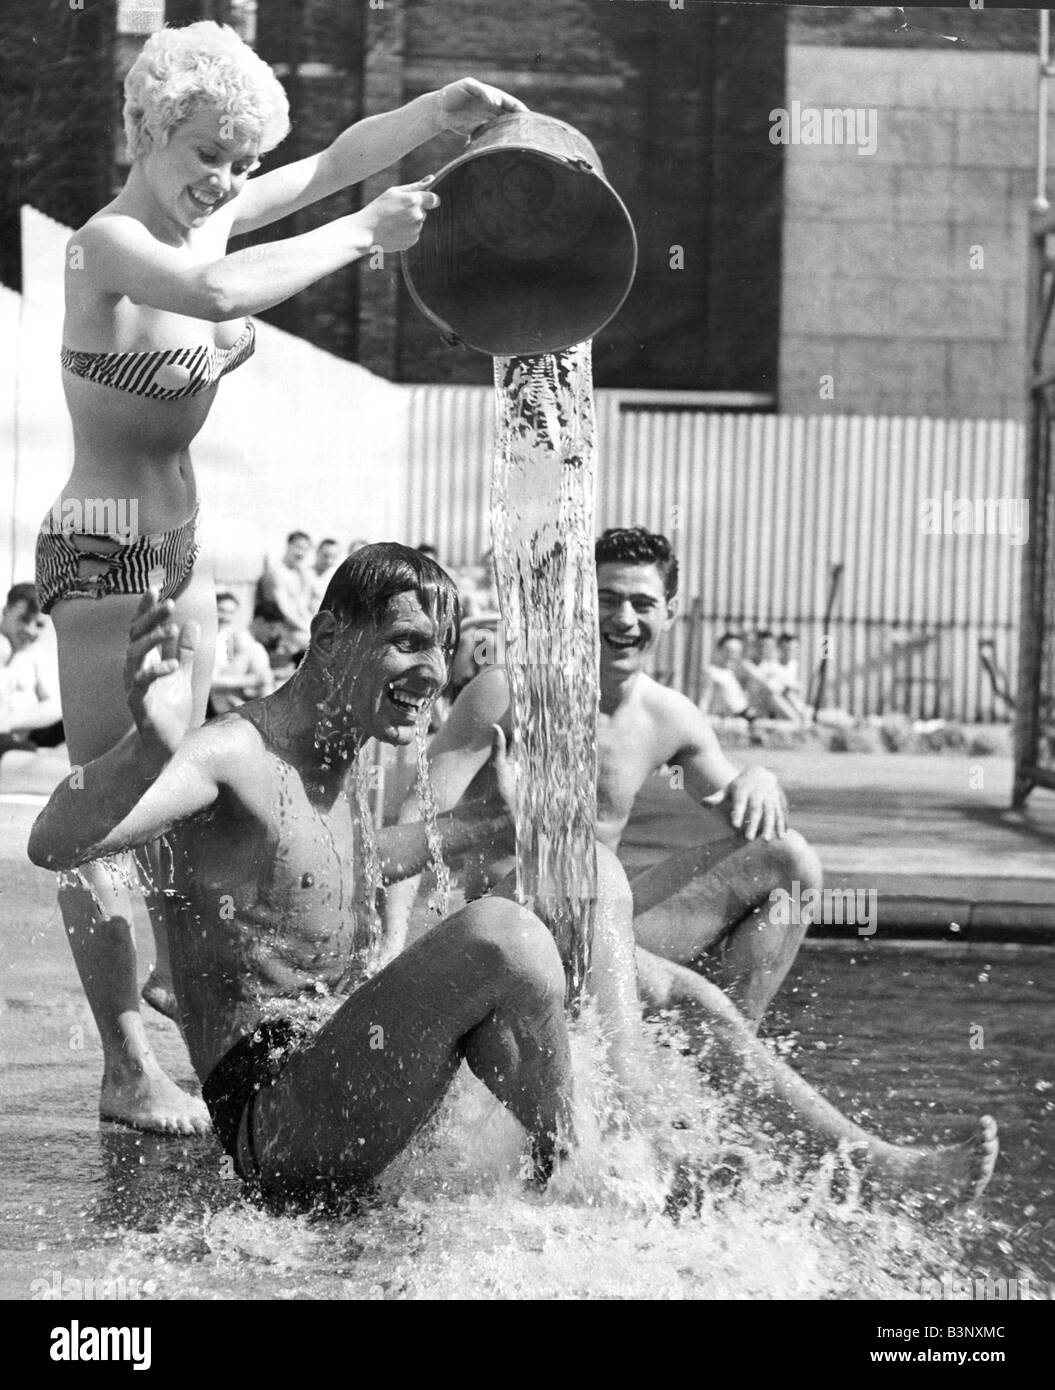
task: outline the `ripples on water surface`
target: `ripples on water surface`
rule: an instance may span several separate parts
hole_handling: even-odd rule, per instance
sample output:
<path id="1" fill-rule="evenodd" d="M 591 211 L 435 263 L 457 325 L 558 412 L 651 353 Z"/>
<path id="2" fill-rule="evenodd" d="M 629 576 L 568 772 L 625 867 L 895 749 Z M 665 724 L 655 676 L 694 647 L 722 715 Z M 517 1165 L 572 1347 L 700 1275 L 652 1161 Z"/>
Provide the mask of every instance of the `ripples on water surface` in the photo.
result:
<path id="1" fill-rule="evenodd" d="M 96 1124 L 92 1112 L 99 1049 L 89 1036 L 75 1066 L 68 1065 L 70 1018 L 83 1016 L 74 981 L 61 999 L 26 994 L 5 1012 L 12 1067 L 5 1102 L 1 1296 L 24 1298 L 56 1281 L 123 1279 L 125 1291 L 162 1298 L 667 1297 L 913 1297 L 925 1277 L 1032 1277 L 1035 1292 L 1053 1277 L 1055 1092 L 1050 1090 L 1054 994 L 1051 951 L 997 947 L 938 950 L 841 947 L 807 948 L 777 1004 L 775 1042 L 809 1078 L 888 1138 L 960 1138 L 956 1117 L 990 1110 L 1001 1123 L 1004 1148 L 989 1197 L 974 1215 L 941 1218 L 888 1209 L 862 1210 L 838 1164 L 801 1169 L 772 1144 L 737 1132 L 702 1095 L 686 1031 L 669 1018 L 651 1026 L 658 1059 L 657 1107 L 692 1126 L 674 1137 L 714 1170 L 735 1150 L 740 1186 L 722 1186 L 719 1171 L 698 1213 L 664 1214 L 666 1187 L 642 1138 L 600 1141 L 591 1118 L 592 1047 L 584 1034 L 577 1042 L 580 1112 L 585 1114 L 583 1152 L 545 1196 L 526 1195 L 517 1176 L 519 1130 L 475 1081 L 464 1075 L 437 1125 L 385 1175 L 377 1201 L 355 1216 L 268 1215 L 243 1201 L 238 1183 L 224 1179 L 213 1141 L 176 1142 Z M 969 1024 L 985 1028 L 985 1049 L 970 1051 Z M 164 1049 L 179 1071 L 178 1043 Z"/>

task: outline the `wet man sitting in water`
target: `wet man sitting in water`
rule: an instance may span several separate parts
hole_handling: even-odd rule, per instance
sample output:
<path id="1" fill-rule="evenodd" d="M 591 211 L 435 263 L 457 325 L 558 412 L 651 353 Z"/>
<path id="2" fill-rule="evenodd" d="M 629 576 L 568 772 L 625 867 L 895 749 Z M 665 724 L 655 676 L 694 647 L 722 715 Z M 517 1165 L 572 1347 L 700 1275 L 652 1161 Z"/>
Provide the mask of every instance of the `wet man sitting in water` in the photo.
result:
<path id="1" fill-rule="evenodd" d="M 367 546 L 342 565 L 312 626 L 310 651 L 297 675 L 279 691 L 189 732 L 195 628 L 177 629 L 170 604 L 145 595 L 132 628 L 125 682 L 136 729 L 84 770 L 82 790 L 63 782 L 33 828 L 29 855 L 42 867 L 67 868 L 165 835 L 172 853 L 169 931 L 180 1022 L 219 1137 L 243 1175 L 271 1196 L 311 1199 L 354 1190 L 389 1164 L 439 1104 L 463 1060 L 527 1128 L 537 1177 L 544 1178 L 571 1132 L 571 1085 L 562 969 L 553 940 L 540 920 L 510 900 L 511 884 L 449 917 L 381 970 L 376 967 L 391 948 L 376 939 L 372 886 L 362 883 L 363 834 L 351 796 L 357 754 L 368 736 L 403 745 L 447 679 L 457 634 L 457 598 L 452 582 L 427 558 L 398 545 Z M 984 1120 L 973 1139 L 943 1149 L 909 1149 L 879 1141 L 849 1121 L 755 1039 L 727 998 L 701 978 L 638 951 L 639 969 L 662 967 L 715 994 L 710 1013 L 717 1062 L 736 1080 L 745 1104 L 763 1107 L 766 1119 L 824 1149 L 841 1142 L 859 1151 L 867 1172 L 897 1192 L 918 1187 L 958 1198 L 978 1193 L 988 1180 L 996 1154 L 995 1126 Z M 597 845 L 598 894 L 589 990 L 606 1037 L 616 1093 L 613 1112 L 644 1121 L 651 1086 L 637 1022 L 630 889 L 613 853 Z M 510 842 L 512 785 L 501 730 L 494 729 L 491 768 L 498 795 L 439 819 L 446 856 Z M 378 835 L 381 872 L 388 882 L 421 870 L 427 858 L 425 828 L 417 822 Z"/>
<path id="2" fill-rule="evenodd" d="M 61 870 L 166 836 L 174 861 L 169 930 L 179 1021 L 218 1135 L 242 1175 L 272 1194 L 321 1195 L 356 1187 L 388 1165 L 440 1102 L 463 1060 L 527 1128 L 538 1174 L 546 1175 L 569 1130 L 570 1078 L 562 964 L 544 923 L 507 898 L 497 896 L 466 906 L 379 972 L 372 887 L 362 882 L 363 838 L 354 797 L 355 760 L 367 738 L 407 745 L 424 710 L 447 683 L 458 627 L 458 601 L 453 582 L 431 560 L 400 545 L 366 546 L 340 567 L 312 624 L 310 649 L 299 672 L 281 690 L 188 732 L 195 625 L 178 630 L 169 604 L 145 595 L 131 630 L 125 681 L 136 729 L 84 769 L 82 790 L 63 782 L 34 826 L 28 851 L 35 864 Z M 492 769 L 499 796 L 440 819 L 445 855 L 455 856 L 484 840 L 511 840 L 510 782 L 501 732 L 495 730 Z M 627 916 L 621 964 L 608 968 L 606 922 L 595 938 L 598 998 L 623 1011 L 635 1031 L 632 946 Z M 378 848 L 385 878 L 421 870 L 428 858 L 423 825 L 381 831 Z"/>
<path id="3" fill-rule="evenodd" d="M 685 791 L 708 810 L 714 833 L 698 846 L 671 856 L 627 882 L 605 858 L 601 894 L 615 895 L 613 931 L 618 940 L 632 912 L 639 994 L 653 1009 L 686 1004 L 703 1013 L 709 1036 L 707 1062 L 719 1087 L 747 1110 L 749 1120 L 796 1137 L 815 1152 L 842 1146 L 860 1157 L 870 1180 L 889 1191 L 923 1190 L 955 1199 L 979 1194 L 990 1178 L 998 1149 L 995 1122 L 983 1116 L 972 1138 L 961 1144 L 923 1149 L 892 1145 L 870 1134 L 845 1116 L 754 1037 L 759 1021 L 790 968 L 809 922 L 793 927 L 771 922 L 765 909 L 774 889 L 821 887 L 818 856 L 800 835 L 787 827 L 786 800 L 773 774 L 759 766 L 740 771 L 724 756 L 706 719 L 691 701 L 651 679 L 644 668 L 661 635 L 675 620 L 678 569 L 667 538 L 636 528 L 607 531 L 596 544 L 600 637 L 600 702 L 598 714 L 597 840 L 605 850 L 617 851 L 635 799 L 648 777 L 661 767 L 680 768 Z M 429 749 L 429 762 L 438 807 L 443 810 L 459 804 L 459 797 L 487 795 L 493 775 L 488 759 L 494 727 L 511 734 L 509 691 L 505 672 L 493 666 L 467 685 Z M 507 843 L 482 845 L 466 857 L 465 887 L 468 899 L 486 892 L 507 867 Z M 404 943 L 417 883 L 407 877 L 386 891 L 387 951 L 396 951 Z M 718 974 L 726 992 L 688 966 L 717 947 Z M 405 823 L 416 819 L 417 806 L 409 799 L 400 812 Z"/>
<path id="4" fill-rule="evenodd" d="M 600 641 L 600 702 L 598 714 L 597 839 L 616 853 L 638 794 L 649 777 L 665 766 L 709 817 L 708 834 L 699 845 L 666 858 L 632 879 L 636 943 L 653 955 L 688 967 L 713 952 L 717 981 L 755 1028 L 792 964 L 808 926 L 808 918 L 796 927 L 770 921 L 767 910 L 774 890 L 820 889 L 821 868 L 817 855 L 799 833 L 788 828 L 786 800 L 774 774 L 759 766 L 740 770 L 726 758 L 705 716 L 688 698 L 652 680 L 645 670 L 660 638 L 674 623 L 677 605 L 677 563 L 667 538 L 638 528 L 607 530 L 596 545 Z M 504 671 L 497 665 L 481 673 L 464 689 L 430 748 L 431 773 L 439 807 L 448 810 L 464 795 L 485 791 L 491 725 L 498 724 L 511 736 L 510 692 Z M 388 894 L 389 931 L 397 940 L 404 934 L 415 887 L 410 881 Z M 493 852 L 468 872 L 465 892 L 473 898 L 509 867 Z M 640 981 L 645 994 L 668 1003 L 672 974 L 644 961 Z M 400 818 L 416 820 L 416 806 L 408 800 Z"/>

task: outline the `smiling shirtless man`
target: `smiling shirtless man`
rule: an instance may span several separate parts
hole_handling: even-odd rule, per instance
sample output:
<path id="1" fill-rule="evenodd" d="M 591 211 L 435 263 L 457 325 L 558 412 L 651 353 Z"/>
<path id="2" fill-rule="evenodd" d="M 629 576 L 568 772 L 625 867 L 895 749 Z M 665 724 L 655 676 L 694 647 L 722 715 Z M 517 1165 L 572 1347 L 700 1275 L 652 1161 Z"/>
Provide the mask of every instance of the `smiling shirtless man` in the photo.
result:
<path id="1" fill-rule="evenodd" d="M 522 1123 L 530 1136 L 535 1176 L 543 1181 L 571 1134 L 571 1089 L 563 970 L 552 937 L 538 918 L 508 899 L 509 883 L 450 917 L 380 970 L 391 948 L 377 935 L 372 886 L 362 883 L 363 835 L 351 791 L 356 758 L 368 736 L 404 745 L 447 678 L 457 630 L 457 597 L 449 578 L 424 556 L 396 544 L 363 548 L 336 573 L 312 627 L 309 652 L 296 676 L 278 692 L 189 732 L 195 630 L 175 624 L 171 605 L 145 595 L 132 628 L 124 677 L 135 728 L 116 747 L 84 768 L 83 790 L 63 782 L 34 826 L 29 854 L 42 867 L 65 868 L 166 835 L 172 854 L 170 937 L 180 1021 L 219 1138 L 244 1178 L 273 1198 L 315 1201 L 353 1191 L 386 1167 L 440 1103 L 462 1059 Z M 694 975 L 691 980 L 719 997 L 710 1009 L 718 1051 L 747 1098 L 763 1102 L 771 1119 L 825 1147 L 844 1142 L 862 1151 L 868 1170 L 895 1188 L 939 1188 L 956 1197 L 976 1194 L 986 1184 L 996 1155 L 995 1127 L 987 1120 L 967 1143 L 923 1151 L 886 1144 L 856 1127 L 762 1047 L 719 991 Z M 630 892 L 614 854 L 597 846 L 598 896 L 588 990 L 598 1009 L 620 1103 L 635 1113 L 648 1093 L 648 1070 L 636 1024 Z M 510 843 L 512 784 L 500 728 L 493 729 L 491 778 L 498 796 L 439 818 L 446 856 Z M 427 859 L 425 829 L 419 822 L 379 832 L 380 870 L 386 882 L 420 871 Z"/>
<path id="2" fill-rule="evenodd" d="M 312 1198 L 356 1188 L 387 1165 L 437 1107 L 463 1059 L 529 1131 L 536 1174 L 544 1179 L 569 1132 L 570 1080 L 564 973 L 553 939 L 539 919 L 501 895 L 468 905 L 381 970 L 373 887 L 362 882 L 363 837 L 354 802 L 355 760 L 368 737 L 404 745 L 447 679 L 457 635 L 458 599 L 450 578 L 425 556 L 394 543 L 366 547 L 344 562 L 330 584 L 302 668 L 280 691 L 188 732 L 196 630 L 174 623 L 172 605 L 145 595 L 130 635 L 125 682 L 135 727 L 117 746 L 85 767 L 82 790 L 61 783 L 34 827 L 28 852 L 41 867 L 67 868 L 166 836 L 172 851 L 171 950 L 179 1019 L 218 1136 L 242 1175 L 271 1196 Z M 445 855 L 455 856 L 482 840 L 511 842 L 511 775 L 497 729 L 492 766 L 499 796 L 440 819 Z M 384 878 L 420 871 L 428 857 L 421 823 L 380 832 L 378 848 Z M 624 1002 L 636 1030 L 628 911 L 623 965 Z M 603 928 L 595 964 L 601 993 L 606 979 Z"/>
<path id="3" fill-rule="evenodd" d="M 606 531 L 596 545 L 600 646 L 600 699 L 597 727 L 597 840 L 617 852 L 636 797 L 650 775 L 665 766 L 680 770 L 683 789 L 708 814 L 708 832 L 701 844 L 668 857 L 632 879 L 635 939 L 651 955 L 638 960 L 642 989 L 656 1002 L 669 993 L 670 975 L 658 971 L 653 955 L 687 967 L 711 951 L 717 955 L 717 981 L 755 1028 L 787 974 L 808 927 L 808 914 L 798 927 L 771 922 L 765 910 L 775 889 L 821 888 L 819 858 L 799 833 L 788 829 L 786 801 L 774 774 L 758 766 L 739 771 L 725 756 L 704 714 L 686 697 L 657 683 L 645 670 L 660 638 L 674 624 L 677 608 L 677 564 L 668 539 L 636 527 Z M 450 809 L 464 793 L 479 794 L 487 787 L 491 725 L 498 724 L 511 736 L 509 689 L 503 669 L 487 669 L 464 689 L 430 748 L 430 767 L 439 808 Z M 505 872 L 508 864 L 499 854 L 486 852 L 467 868 L 466 895 L 473 897 Z M 389 926 L 396 940 L 404 932 L 415 888 L 408 882 L 389 893 Z M 416 806 L 407 801 L 400 819 L 416 819 Z"/>

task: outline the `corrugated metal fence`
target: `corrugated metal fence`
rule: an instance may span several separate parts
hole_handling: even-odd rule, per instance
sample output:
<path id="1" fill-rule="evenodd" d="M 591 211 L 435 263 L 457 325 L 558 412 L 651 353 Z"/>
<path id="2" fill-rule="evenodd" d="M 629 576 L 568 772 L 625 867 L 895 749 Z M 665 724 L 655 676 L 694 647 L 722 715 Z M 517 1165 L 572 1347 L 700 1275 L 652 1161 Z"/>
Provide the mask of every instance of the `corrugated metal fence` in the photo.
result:
<path id="1" fill-rule="evenodd" d="M 681 567 L 682 615 L 658 656 L 657 673 L 696 698 L 702 663 L 725 628 L 793 630 L 801 637 L 803 673 L 813 672 L 822 650 L 825 607 L 832 565 L 843 564 L 842 586 L 829 635 L 830 662 L 825 700 L 859 715 L 892 712 L 975 721 L 1007 717 L 977 659 L 980 640 L 994 641 L 996 662 L 1015 680 L 1015 628 L 1021 547 L 999 531 L 1014 519 L 1002 504 L 1022 496 L 1023 427 L 1020 422 L 714 413 L 631 393 L 598 391 L 598 527 L 639 523 L 674 539 Z M 431 539 L 451 566 L 473 564 L 489 544 L 487 511 L 493 402 L 487 388 L 421 387 L 412 390 L 406 536 L 414 542 Z M 1003 503 L 980 518 L 981 530 L 969 532 L 962 499 Z M 923 521 L 929 505 L 939 529 L 932 535 Z"/>

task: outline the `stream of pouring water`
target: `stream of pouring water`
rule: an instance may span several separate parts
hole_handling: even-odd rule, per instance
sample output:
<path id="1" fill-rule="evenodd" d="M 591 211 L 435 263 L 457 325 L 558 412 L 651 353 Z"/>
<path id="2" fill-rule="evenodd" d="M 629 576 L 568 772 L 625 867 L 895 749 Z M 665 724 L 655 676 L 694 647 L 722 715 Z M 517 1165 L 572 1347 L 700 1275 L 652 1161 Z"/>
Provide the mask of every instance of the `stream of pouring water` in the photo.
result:
<path id="1" fill-rule="evenodd" d="M 429 896 L 428 905 L 431 911 L 439 917 L 447 916 L 451 887 L 451 872 L 443 857 L 443 844 L 437 821 L 438 811 L 435 795 L 430 776 L 428 760 L 428 711 L 416 724 L 416 788 L 425 830 L 431 869 L 435 878 L 435 886 Z"/>
<path id="2" fill-rule="evenodd" d="M 572 1003 L 580 996 L 588 967 L 595 891 L 594 828 L 596 817 L 596 729 L 598 645 L 593 547 L 594 525 L 594 424 L 590 342 L 557 353 L 528 358 L 495 357 L 495 438 L 491 506 L 493 554 L 504 628 L 506 669 L 511 695 L 516 786 L 516 869 L 518 897 L 546 920 L 560 947 Z"/>

